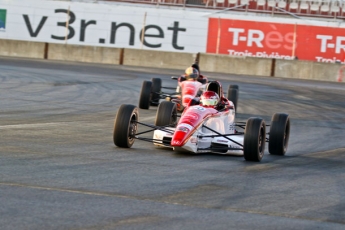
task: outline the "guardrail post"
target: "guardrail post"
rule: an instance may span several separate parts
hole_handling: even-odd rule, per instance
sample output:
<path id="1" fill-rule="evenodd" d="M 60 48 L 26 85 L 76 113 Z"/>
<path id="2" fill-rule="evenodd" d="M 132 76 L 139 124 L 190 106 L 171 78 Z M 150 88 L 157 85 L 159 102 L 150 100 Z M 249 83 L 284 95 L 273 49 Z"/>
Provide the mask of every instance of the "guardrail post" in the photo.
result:
<path id="1" fill-rule="evenodd" d="M 44 59 L 48 59 L 48 55 L 49 43 L 45 43 L 44 50 Z"/>
<path id="2" fill-rule="evenodd" d="M 271 67 L 271 71 L 270 76 L 273 77 L 275 76 L 275 69 L 276 59 L 272 59 Z"/>
<path id="3" fill-rule="evenodd" d="M 121 48 L 120 50 L 119 65 L 123 65 L 124 55 L 124 48 Z"/>

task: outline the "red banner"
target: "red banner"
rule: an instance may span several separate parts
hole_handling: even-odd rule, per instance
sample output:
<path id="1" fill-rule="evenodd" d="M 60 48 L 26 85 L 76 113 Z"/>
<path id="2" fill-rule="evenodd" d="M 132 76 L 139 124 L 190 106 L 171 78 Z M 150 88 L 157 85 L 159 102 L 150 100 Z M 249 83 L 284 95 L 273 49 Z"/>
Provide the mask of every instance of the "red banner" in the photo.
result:
<path id="1" fill-rule="evenodd" d="M 301 60 L 306 60 L 324 62 L 334 62 L 339 61 L 345 63 L 345 28 L 340 28 L 302 25 L 278 23 L 249 21 L 226 19 L 210 18 L 209 21 L 207 47 L 207 53 L 212 53 L 227 54 L 233 56 L 247 56 L 268 58 L 291 59 L 297 58 Z"/>

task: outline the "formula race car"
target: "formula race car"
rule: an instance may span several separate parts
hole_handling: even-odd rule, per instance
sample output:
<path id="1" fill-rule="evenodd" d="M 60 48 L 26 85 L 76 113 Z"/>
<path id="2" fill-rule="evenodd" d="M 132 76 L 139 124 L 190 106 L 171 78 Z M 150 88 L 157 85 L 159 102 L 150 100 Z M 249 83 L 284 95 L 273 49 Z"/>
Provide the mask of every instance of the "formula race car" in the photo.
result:
<path id="1" fill-rule="evenodd" d="M 162 80 L 159 78 L 152 78 L 151 81 L 144 81 L 141 89 L 139 101 L 139 109 L 149 109 L 150 105 L 154 106 L 158 106 L 161 99 L 162 99 L 176 103 L 178 112 L 183 112 L 184 108 L 187 106 L 191 99 L 199 95 L 200 96 L 203 91 L 205 91 L 206 84 L 196 80 L 189 80 L 181 81 L 181 77 L 172 77 L 172 79 L 177 80 L 178 84 L 176 88 L 166 87 L 162 87 Z M 229 85 L 227 92 L 227 98 L 234 103 L 236 109 L 237 107 L 238 98 L 239 92 L 239 85 Z M 177 90 L 171 93 L 162 92 L 162 88 L 163 89 Z"/>
<path id="2" fill-rule="evenodd" d="M 262 118 L 256 117 L 251 117 L 245 122 L 235 122 L 235 106 L 231 101 L 227 102 L 227 106 L 222 109 L 218 109 L 200 104 L 193 105 L 190 103 L 185 109 L 178 120 L 177 105 L 169 101 L 162 101 L 158 107 L 154 124 L 148 124 L 140 122 L 138 109 L 136 106 L 126 104 L 121 106 L 118 111 L 115 119 L 113 135 L 114 144 L 119 147 L 130 148 L 136 139 L 151 142 L 157 146 L 171 148 L 176 151 L 185 151 L 193 153 L 202 153 L 207 152 L 220 154 L 241 155 L 248 161 L 261 161 L 264 155 L 265 147 L 265 143 L 268 142 L 269 153 L 276 155 L 285 155 L 288 145 L 290 130 L 290 120 L 288 114 L 281 113 L 277 113 L 272 116 L 270 127 L 270 131 L 266 134 L 266 127 L 268 126 Z M 137 127 L 140 125 L 147 128 L 140 132 Z M 150 132 L 154 132 L 152 137 L 144 137 Z"/>

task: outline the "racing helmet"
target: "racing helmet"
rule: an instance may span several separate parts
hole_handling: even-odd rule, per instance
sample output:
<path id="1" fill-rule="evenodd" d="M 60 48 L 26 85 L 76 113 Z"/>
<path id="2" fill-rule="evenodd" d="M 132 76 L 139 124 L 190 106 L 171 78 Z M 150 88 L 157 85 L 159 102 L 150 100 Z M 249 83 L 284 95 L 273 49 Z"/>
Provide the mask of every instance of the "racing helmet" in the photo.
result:
<path id="1" fill-rule="evenodd" d="M 188 67 L 185 71 L 185 76 L 186 80 L 191 80 L 189 79 L 196 80 L 197 80 L 199 76 L 199 71 L 196 69 L 192 67 Z"/>
<path id="2" fill-rule="evenodd" d="M 212 91 L 206 91 L 201 95 L 200 99 L 200 103 L 202 106 L 209 107 L 215 107 L 220 102 L 220 98 L 218 94 Z"/>

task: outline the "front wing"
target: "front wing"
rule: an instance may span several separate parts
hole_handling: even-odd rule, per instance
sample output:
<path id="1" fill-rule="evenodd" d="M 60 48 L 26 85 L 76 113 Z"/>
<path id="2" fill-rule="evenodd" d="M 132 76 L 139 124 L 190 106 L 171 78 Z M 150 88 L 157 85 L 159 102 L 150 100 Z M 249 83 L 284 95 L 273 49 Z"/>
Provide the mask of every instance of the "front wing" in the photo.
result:
<path id="1" fill-rule="evenodd" d="M 174 130 L 174 128 L 170 128 L 171 132 L 167 132 L 164 130 L 155 130 L 154 132 L 153 139 L 155 140 L 154 145 L 164 147 L 172 148 L 177 151 L 182 151 L 196 153 L 207 153 L 207 152 L 220 154 L 239 155 L 243 155 L 243 133 L 228 134 L 222 135 L 224 134 L 216 133 L 211 135 L 202 132 L 200 126 L 193 134 L 185 143 L 182 147 L 175 147 L 170 145 Z M 205 125 L 201 127 L 208 128 Z M 217 131 L 211 130 L 215 132 Z"/>

